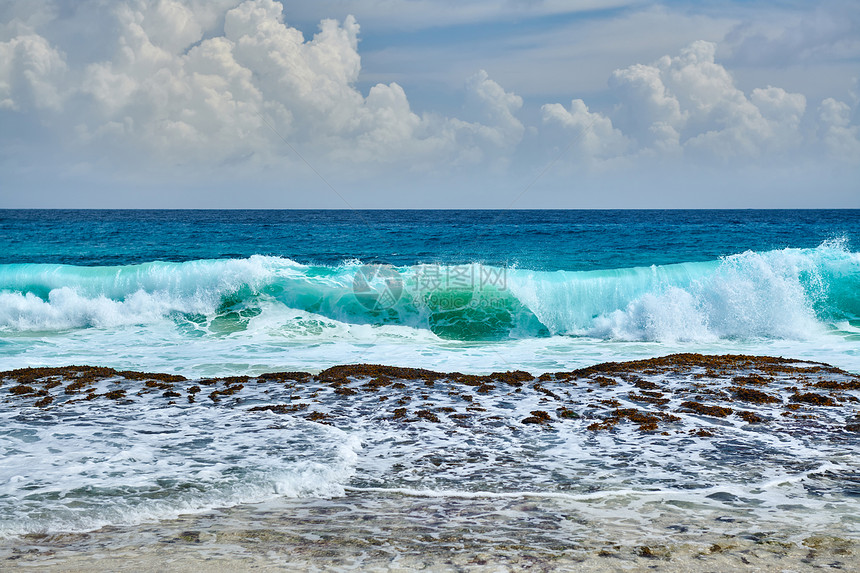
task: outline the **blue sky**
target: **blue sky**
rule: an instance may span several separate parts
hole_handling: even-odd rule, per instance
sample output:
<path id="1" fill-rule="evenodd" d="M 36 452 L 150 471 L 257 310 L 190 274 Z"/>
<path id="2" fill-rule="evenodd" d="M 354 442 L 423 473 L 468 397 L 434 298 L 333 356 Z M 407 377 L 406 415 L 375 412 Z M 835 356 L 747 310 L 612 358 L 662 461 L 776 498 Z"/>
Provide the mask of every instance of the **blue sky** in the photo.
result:
<path id="1" fill-rule="evenodd" d="M 688 2 L 523 0 L 458 2 L 443 0 L 320 0 L 313 2 L 262 0 L 8 0 L 0 5 L 0 207 L 508 208 L 860 207 L 860 6 L 855 2 Z"/>

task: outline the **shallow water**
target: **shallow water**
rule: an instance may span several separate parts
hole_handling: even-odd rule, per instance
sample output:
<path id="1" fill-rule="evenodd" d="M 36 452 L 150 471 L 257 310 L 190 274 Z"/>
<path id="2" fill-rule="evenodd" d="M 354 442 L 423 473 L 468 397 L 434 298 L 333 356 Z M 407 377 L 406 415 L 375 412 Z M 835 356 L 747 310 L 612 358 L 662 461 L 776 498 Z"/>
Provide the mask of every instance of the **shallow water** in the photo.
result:
<path id="1" fill-rule="evenodd" d="M 0 442 L 5 463 L 0 478 L 2 536 L 91 529 L 171 518 L 186 513 L 289 497 L 390 496 L 470 500 L 481 499 L 486 504 L 536 499 L 558 502 L 603 519 L 614 516 L 645 527 L 666 512 L 696 521 L 719 511 L 739 515 L 760 529 L 846 535 L 860 534 L 860 396 L 860 377 L 815 363 L 745 358 L 690 356 L 546 375 L 539 380 L 524 372 L 483 377 L 393 369 L 333 369 L 314 376 L 301 374 L 186 380 L 175 377 L 83 369 L 8 372 L 2 387 L 7 397 Z"/>
<path id="2" fill-rule="evenodd" d="M 272 570 L 447 571 L 630 571 L 651 570 L 687 572 L 712 571 L 758 571 L 855 570 L 860 563 L 860 549 L 855 535 L 828 535 L 793 526 L 762 529 L 742 512 L 729 508 L 703 512 L 695 519 L 687 512 L 669 507 L 654 512 L 646 525 L 629 514 L 596 515 L 581 505 L 557 498 L 525 497 L 504 498 L 424 496 L 346 491 L 345 495 L 331 499 L 285 498 L 138 526 L 112 527 L 89 533 L 27 536 L 13 540 L 0 540 L 0 556 L 5 564 L 42 571 L 200 571 Z"/>

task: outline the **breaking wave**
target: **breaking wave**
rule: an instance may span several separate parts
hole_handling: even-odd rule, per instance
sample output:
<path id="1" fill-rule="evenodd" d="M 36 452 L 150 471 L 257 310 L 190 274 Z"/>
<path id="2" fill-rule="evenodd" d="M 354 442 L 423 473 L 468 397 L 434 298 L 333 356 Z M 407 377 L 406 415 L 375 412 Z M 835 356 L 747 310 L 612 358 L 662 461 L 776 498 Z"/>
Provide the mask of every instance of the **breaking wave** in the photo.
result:
<path id="1" fill-rule="evenodd" d="M 702 340 L 759 338 L 801 339 L 839 323 L 860 318 L 860 253 L 850 251 L 844 241 L 829 241 L 813 249 L 786 249 L 763 252 L 748 251 L 712 261 L 593 271 L 540 271 L 479 265 L 388 267 L 347 261 L 337 266 L 313 266 L 278 257 L 254 256 L 245 259 L 203 260 L 180 263 L 160 262 L 114 267 L 86 267 L 46 264 L 0 265 L 0 331 L 9 333 L 121 327 L 169 320 L 188 332 L 221 334 L 242 330 L 276 308 L 300 311 L 348 324 L 398 325 L 431 331 L 441 338 L 457 340 L 489 340 L 567 335 L 619 340 Z"/>

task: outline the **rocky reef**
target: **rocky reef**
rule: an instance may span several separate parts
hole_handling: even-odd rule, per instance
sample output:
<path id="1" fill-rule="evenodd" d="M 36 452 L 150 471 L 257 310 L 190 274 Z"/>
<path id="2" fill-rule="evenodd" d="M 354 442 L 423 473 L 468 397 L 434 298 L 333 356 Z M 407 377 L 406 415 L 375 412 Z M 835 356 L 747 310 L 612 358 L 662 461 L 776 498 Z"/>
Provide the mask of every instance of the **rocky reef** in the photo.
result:
<path id="1" fill-rule="evenodd" d="M 314 374 L 303 372 L 277 372 L 248 376 L 190 379 L 177 375 L 126 371 L 90 366 L 19 369 L 0 373 L 0 396 L 7 407 L 53 409 L 84 401 L 111 401 L 126 405 L 145 398 L 168 405 L 193 404 L 202 401 L 261 412 L 296 415 L 312 421 L 334 425 L 345 423 L 355 414 L 355 408 L 342 408 L 341 404 L 373 402 L 373 408 L 364 408 L 372 417 L 400 424 L 422 423 L 466 425 L 499 422 L 498 403 L 524 403 L 529 409 L 517 421 L 521 424 L 550 429 L 561 424 L 578 423 L 593 432 L 612 432 L 626 426 L 645 433 L 685 432 L 706 437 L 715 431 L 714 423 L 695 428 L 695 420 L 721 420 L 727 423 L 793 428 L 813 426 L 841 432 L 860 432 L 860 376 L 825 364 L 774 357 L 727 355 L 676 354 L 654 359 L 599 364 L 576 370 L 533 375 L 522 371 L 495 372 L 487 375 L 440 372 L 424 369 L 365 364 L 336 366 Z M 273 403 L 266 399 L 272 386 L 278 388 L 277 396 L 289 395 L 289 403 Z"/>

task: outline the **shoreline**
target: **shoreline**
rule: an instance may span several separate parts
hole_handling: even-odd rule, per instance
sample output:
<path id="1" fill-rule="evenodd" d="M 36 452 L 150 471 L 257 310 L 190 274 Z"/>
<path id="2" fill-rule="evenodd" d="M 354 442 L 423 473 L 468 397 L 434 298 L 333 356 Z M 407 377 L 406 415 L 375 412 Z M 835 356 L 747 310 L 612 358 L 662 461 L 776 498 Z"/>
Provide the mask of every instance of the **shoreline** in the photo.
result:
<path id="1" fill-rule="evenodd" d="M 297 568 L 325 570 L 461 570 L 692 571 L 735 570 L 773 571 L 860 567 L 860 519 L 852 500 L 852 474 L 825 466 L 857 468 L 852 453 L 860 434 L 860 376 L 821 363 L 763 356 L 677 354 L 653 359 L 598 364 L 576 370 L 534 376 L 521 370 L 477 375 L 375 365 L 341 365 L 316 373 L 284 372 L 250 376 L 187 379 L 181 376 L 78 366 L 22 369 L 0 373 L 0 394 L 8 411 L 60 413 L 165 411 L 177 416 L 199 409 L 237 413 L 276 426 L 290 420 L 316 427 L 388 428 L 380 437 L 369 438 L 361 454 L 371 461 L 393 455 L 384 445 L 390 437 L 415 442 L 414 468 L 431 481 L 381 481 L 367 472 L 342 479 L 339 491 L 325 495 L 271 495 L 268 499 L 154 521 L 111 525 L 76 533 L 42 530 L 0 538 L 0 566 L 50 571 L 166 570 L 175 571 Z M 669 482 L 661 486 L 587 483 L 589 473 L 551 487 L 529 484 L 538 470 L 517 460 L 476 469 L 464 444 L 472 439 L 561 440 L 575 435 L 611 461 L 617 456 L 663 448 L 665 457 L 633 463 L 631 478 L 668 471 L 669 466 L 649 470 L 647 464 L 711 449 L 733 455 L 740 435 L 758 436 L 776 441 L 814 439 L 847 456 L 841 463 L 828 453 L 784 451 L 804 467 L 742 492 L 724 484 Z M 791 483 L 822 479 L 847 493 L 819 499 Z M 712 462 L 744 484 L 743 468 L 764 453 L 750 451 L 751 457 Z M 743 501 L 756 492 L 779 501 Z M 485 453 L 505 453 L 491 443 Z"/>
<path id="2" fill-rule="evenodd" d="M 351 491 L 343 499 L 291 499 L 231 508 L 135 526 L 107 527 L 89 533 L 40 535 L 0 541 L 0 570 L 8 566 L 43 571 L 215 571 L 296 569 L 394 571 L 542 571 L 557 570 L 607 572 L 612 571 L 787 571 L 856 568 L 860 563 L 860 540 L 858 536 L 769 532 L 762 532 L 738 523 L 735 532 L 716 530 L 715 525 L 729 525 L 734 519 L 725 515 L 693 522 L 666 515 L 642 525 L 584 516 L 563 505 L 517 500 L 500 508 L 480 500 L 433 500 L 396 495 L 368 498 Z M 441 517 L 465 512 L 478 516 L 494 513 L 495 519 L 438 526 Z"/>

